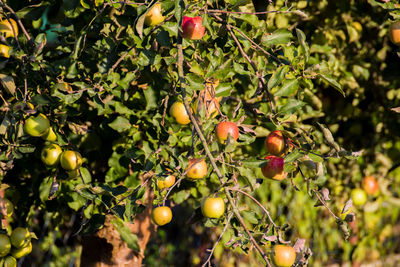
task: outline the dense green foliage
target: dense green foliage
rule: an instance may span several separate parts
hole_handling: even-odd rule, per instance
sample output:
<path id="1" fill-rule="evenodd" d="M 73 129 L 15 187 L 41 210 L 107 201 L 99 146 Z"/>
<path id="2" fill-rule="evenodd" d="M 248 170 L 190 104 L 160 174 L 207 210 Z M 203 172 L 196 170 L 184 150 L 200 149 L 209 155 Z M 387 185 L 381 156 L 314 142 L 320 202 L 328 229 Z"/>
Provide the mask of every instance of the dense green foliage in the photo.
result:
<path id="1" fill-rule="evenodd" d="M 33 243 L 33 252 L 26 260 L 39 266 L 64 266 L 79 259 L 81 236 L 92 234 L 103 225 L 106 213 L 120 219 L 113 221 L 122 237 L 134 251 L 138 250 L 137 237 L 127 231 L 124 224 L 132 222 L 144 207 L 136 201 L 142 199 L 145 186 L 153 186 L 155 195 L 154 206 L 166 203 L 172 207 L 172 222 L 160 228 L 147 247 L 145 263 L 149 266 L 182 266 L 203 263 L 225 225 L 229 224 L 214 254 L 213 265 L 224 266 L 238 262 L 261 264 L 263 260 L 252 243 L 237 213 L 263 250 L 268 253 L 276 242 L 305 240 L 303 263 L 319 267 L 334 262 L 370 261 L 399 252 L 400 160 L 400 115 L 391 109 L 400 106 L 400 74 L 398 48 L 387 38 L 390 23 L 400 19 L 400 7 L 389 1 L 271 1 L 267 8 L 269 14 L 255 16 L 252 1 L 161 1 L 165 22 L 148 28 L 143 22 L 150 3 L 104 0 L 20 1 L 1 1 L 1 17 L 20 18 L 27 32 L 19 28 L 19 37 L 0 40 L 10 46 L 10 58 L 0 58 L 1 101 L 0 128 L 0 177 L 5 196 L 13 202 L 16 211 L 10 220 L 11 225 L 27 227 L 39 237 Z M 47 117 L 62 149 L 79 151 L 84 163 L 77 174 L 68 173 L 59 166 L 47 168 L 41 160 L 41 150 L 49 141 L 24 134 L 23 125 L 29 116 L 41 113 Z M 192 124 L 179 126 L 167 110 L 176 101 L 188 101 L 193 109 L 198 106 L 199 94 L 206 87 L 220 99 L 218 116 L 208 116 L 206 109 L 200 109 L 195 116 L 218 168 L 222 175 L 218 177 L 202 141 Z M 294 145 L 284 156 L 288 177 L 281 182 L 263 178 L 261 171 L 267 151 L 264 145 L 265 138 L 272 130 L 281 130 Z M 356 220 L 352 223 L 335 217 L 350 198 L 352 189 L 361 187 L 361 180 L 366 175 L 375 176 L 379 184 L 380 194 L 370 197 L 363 207 L 352 207 Z M 179 38 L 179 26 L 183 16 L 201 16 L 207 32 L 200 41 Z M 202 198 L 219 194 L 226 202 L 226 214 L 219 219 L 205 219 L 201 213 Z M 216 140 L 214 128 L 222 120 L 234 121 L 240 128 L 239 142 L 222 145 Z M 204 158 L 209 166 L 207 178 L 194 180 L 184 179 L 189 158 Z M 177 185 L 170 191 L 157 189 L 157 180 L 172 173 L 177 177 Z M 247 195 L 253 196 L 269 211 L 275 227 L 258 204 Z M 150 180 L 141 181 L 143 175 L 151 173 Z"/>

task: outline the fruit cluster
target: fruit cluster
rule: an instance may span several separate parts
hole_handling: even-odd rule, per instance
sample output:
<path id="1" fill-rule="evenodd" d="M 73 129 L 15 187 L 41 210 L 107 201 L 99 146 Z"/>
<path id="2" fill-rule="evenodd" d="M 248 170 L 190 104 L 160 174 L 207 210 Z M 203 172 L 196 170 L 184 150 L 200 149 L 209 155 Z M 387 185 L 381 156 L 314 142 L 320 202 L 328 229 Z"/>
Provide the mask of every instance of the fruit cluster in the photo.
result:
<path id="1" fill-rule="evenodd" d="M 1 259 L 0 264 L 2 266 L 12 267 L 17 266 L 17 259 L 21 258 L 31 253 L 32 249 L 32 242 L 31 244 L 32 233 L 30 233 L 28 229 L 22 227 L 18 227 L 13 229 L 10 235 L 4 233 L 0 233 L 0 255 Z"/>
<path id="2" fill-rule="evenodd" d="M 79 169 L 82 164 L 82 158 L 79 152 L 71 150 L 67 150 L 63 151 L 59 145 L 54 143 L 50 143 L 43 148 L 41 152 L 41 159 L 45 165 L 52 168 L 56 166 L 60 163 L 62 168 L 66 171 L 69 177 L 72 178 L 79 176 Z M 31 136 L 36 137 L 40 137 L 49 142 L 54 142 L 57 140 L 57 136 L 50 125 L 50 121 L 48 119 L 44 114 L 41 113 L 36 116 L 31 116 L 25 121 L 24 128 L 25 133 Z"/>
<path id="3" fill-rule="evenodd" d="M 265 145 L 270 155 L 266 156 L 265 158 L 268 162 L 261 168 L 263 175 L 268 178 L 275 180 L 282 180 L 286 178 L 287 174 L 284 170 L 284 160 L 282 157 L 288 150 L 290 146 L 290 140 L 285 138 L 281 131 L 277 130 L 270 133 L 265 140 Z"/>
<path id="4" fill-rule="evenodd" d="M 36 238 L 35 234 L 30 232 L 27 228 L 19 227 L 13 229 L 9 226 L 4 229 L 0 230 L 0 266 L 13 267 L 17 266 L 17 259 L 21 258 L 31 253 L 32 247 L 31 238 Z M 14 210 L 14 206 L 10 200 L 6 199 L 0 198 L 3 220 L 4 218 L 6 222 L 12 215 Z"/>

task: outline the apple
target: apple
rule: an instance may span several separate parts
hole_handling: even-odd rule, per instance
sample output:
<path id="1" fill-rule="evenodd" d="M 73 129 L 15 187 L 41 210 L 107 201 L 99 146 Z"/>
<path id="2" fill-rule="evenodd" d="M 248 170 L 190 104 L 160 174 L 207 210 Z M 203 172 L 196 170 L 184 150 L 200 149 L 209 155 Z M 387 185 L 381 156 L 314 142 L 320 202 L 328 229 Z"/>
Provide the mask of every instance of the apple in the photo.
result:
<path id="1" fill-rule="evenodd" d="M 17 266 L 17 262 L 15 258 L 12 256 L 7 256 L 5 259 L 4 263 L 4 267 L 15 267 Z"/>
<path id="2" fill-rule="evenodd" d="M 374 195 L 379 192 L 379 186 L 375 178 L 371 176 L 366 176 L 362 181 L 362 187 L 368 195 Z"/>
<path id="3" fill-rule="evenodd" d="M 193 40 L 198 40 L 202 38 L 204 36 L 205 32 L 205 28 L 202 24 L 202 17 L 198 16 L 191 18 L 193 17 L 184 16 L 183 19 L 181 27 L 182 28 L 181 35 L 183 38 Z"/>
<path id="4" fill-rule="evenodd" d="M 204 159 L 190 159 L 189 162 L 186 175 L 188 178 L 195 179 L 200 179 L 205 177 L 208 171 L 207 169 L 207 165 Z"/>
<path id="5" fill-rule="evenodd" d="M 225 210 L 225 204 L 224 200 L 220 197 L 208 197 L 203 200 L 201 207 L 202 211 L 202 212 L 205 217 L 212 218 L 219 218 L 224 214 Z"/>
<path id="6" fill-rule="evenodd" d="M 361 206 L 365 204 L 367 200 L 367 194 L 364 190 L 359 188 L 356 188 L 352 190 L 351 194 L 353 202 L 353 204 L 357 206 Z"/>
<path id="7" fill-rule="evenodd" d="M 392 42 L 396 45 L 400 46 L 400 21 L 399 21 L 392 23 L 389 30 L 389 37 Z"/>
<path id="8" fill-rule="evenodd" d="M 27 246 L 31 239 L 31 234 L 28 230 L 28 229 L 21 227 L 16 227 L 12 232 L 10 237 L 11 243 L 15 248 L 21 248 Z"/>
<path id="9" fill-rule="evenodd" d="M 174 184 L 176 180 L 175 176 L 171 175 L 169 175 L 164 179 L 158 179 L 157 181 L 157 185 L 159 189 L 169 188 L 170 187 Z"/>
<path id="10" fill-rule="evenodd" d="M 9 53 L 10 47 L 6 45 L 2 44 L 0 44 L 0 56 L 5 58 L 9 58 L 10 57 Z"/>
<path id="11" fill-rule="evenodd" d="M 184 125 L 190 123 L 190 119 L 185 107 L 183 103 L 178 101 L 174 103 L 173 104 L 170 108 L 170 115 L 175 119 L 177 123 Z"/>
<path id="12" fill-rule="evenodd" d="M 41 152 L 41 159 L 45 165 L 50 166 L 54 166 L 58 164 L 60 159 L 60 155 L 62 154 L 62 150 L 60 146 L 56 144 L 51 144 L 44 147 Z"/>
<path id="13" fill-rule="evenodd" d="M 159 206 L 161 207 L 156 207 L 156 208 L 152 210 L 152 214 L 151 214 L 153 222 L 159 226 L 162 226 L 169 223 L 172 219 L 172 212 L 170 208 L 166 206 Z"/>
<path id="14" fill-rule="evenodd" d="M 265 145 L 269 153 L 276 156 L 281 156 L 284 154 L 285 148 L 285 139 L 281 132 L 282 131 L 277 130 L 272 132 L 266 137 L 265 141 Z"/>
<path id="15" fill-rule="evenodd" d="M 79 152 L 74 151 L 70 150 L 67 150 L 62 153 L 60 157 L 60 161 L 62 168 L 63 168 L 68 171 L 72 171 L 80 168 L 82 164 L 82 158 Z"/>
<path id="16" fill-rule="evenodd" d="M 280 157 L 274 156 L 268 156 L 264 158 L 269 162 L 263 166 L 261 170 L 262 170 L 263 175 L 267 178 L 269 178 L 275 180 L 281 180 L 285 179 L 287 175 L 288 174 L 284 172 L 284 159 Z"/>
<path id="17" fill-rule="evenodd" d="M 18 34 L 18 27 L 16 21 L 10 18 L 9 19 L 5 19 L 1 21 L 0 22 L 0 34 L 4 36 L 5 38 L 17 36 Z"/>
<path id="18" fill-rule="evenodd" d="M 0 234 L 0 257 L 4 257 L 5 256 L 9 253 L 11 249 L 11 245 L 9 237 L 5 234 Z"/>
<path id="19" fill-rule="evenodd" d="M 40 137 L 46 141 L 53 142 L 55 142 L 57 140 L 57 136 L 53 130 L 52 127 L 50 127 L 48 132 L 42 136 Z"/>
<path id="20" fill-rule="evenodd" d="M 218 141 L 223 145 L 228 138 L 228 134 L 229 136 L 230 134 L 235 142 L 238 138 L 239 136 L 239 130 L 238 126 L 235 123 L 228 121 L 224 122 L 221 122 L 217 124 L 216 129 L 216 133 Z"/>
<path id="21" fill-rule="evenodd" d="M 148 26 L 154 26 L 159 24 L 164 21 L 165 18 L 164 17 L 162 14 L 161 8 L 161 4 L 160 3 L 156 3 L 151 7 L 150 8 L 145 17 L 145 24 Z"/>
<path id="22" fill-rule="evenodd" d="M 35 137 L 39 137 L 45 135 L 49 131 L 50 127 L 50 123 L 46 116 L 45 115 L 40 113 L 40 114 L 35 117 L 36 116 L 31 116 L 25 121 L 24 128 L 25 133 Z"/>
<path id="23" fill-rule="evenodd" d="M 293 247 L 292 247 L 285 245 L 275 245 L 273 248 L 273 260 L 277 267 L 289 267 L 293 265 L 295 261 L 296 257 L 296 253 Z"/>

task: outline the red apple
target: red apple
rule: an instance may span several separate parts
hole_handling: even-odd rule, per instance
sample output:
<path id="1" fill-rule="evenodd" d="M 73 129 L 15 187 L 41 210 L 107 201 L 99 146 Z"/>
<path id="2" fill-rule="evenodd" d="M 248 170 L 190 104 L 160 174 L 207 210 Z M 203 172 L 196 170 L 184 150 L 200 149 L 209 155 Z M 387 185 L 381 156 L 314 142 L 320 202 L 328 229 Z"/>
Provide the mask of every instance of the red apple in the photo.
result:
<path id="1" fill-rule="evenodd" d="M 375 178 L 371 176 L 366 176 L 362 181 L 362 187 L 368 195 L 374 195 L 379 191 L 379 187 L 377 182 Z"/>
<path id="2" fill-rule="evenodd" d="M 261 168 L 262 172 L 265 177 L 268 178 L 275 180 L 282 180 L 286 178 L 287 173 L 284 172 L 284 159 L 280 157 L 274 156 L 268 156 L 264 158 L 269 162 Z"/>
<path id="3" fill-rule="evenodd" d="M 181 29 L 182 27 L 181 36 L 184 38 L 192 40 L 198 40 L 202 38 L 204 36 L 205 32 L 205 28 L 202 24 L 202 17 L 198 16 L 193 18 L 191 17 L 184 16 L 183 19 Z"/>
<path id="4" fill-rule="evenodd" d="M 265 144 L 267 149 L 269 153 L 276 156 L 280 156 L 284 154 L 285 148 L 285 139 L 281 132 L 282 131 L 277 130 L 272 132 L 266 137 Z"/>
<path id="5" fill-rule="evenodd" d="M 231 135 L 235 142 L 238 139 L 239 135 L 239 130 L 238 126 L 235 123 L 228 121 L 224 122 L 221 122 L 217 124 L 216 129 L 216 133 L 218 141 L 223 145 L 228 138 L 228 135 Z"/>

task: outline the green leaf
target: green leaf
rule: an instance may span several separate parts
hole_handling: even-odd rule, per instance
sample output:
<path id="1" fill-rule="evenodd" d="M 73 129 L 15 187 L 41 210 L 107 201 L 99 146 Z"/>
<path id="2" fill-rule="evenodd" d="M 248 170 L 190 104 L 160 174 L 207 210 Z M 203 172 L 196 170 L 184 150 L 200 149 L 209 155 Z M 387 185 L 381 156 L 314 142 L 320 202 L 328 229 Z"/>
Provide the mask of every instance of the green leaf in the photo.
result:
<path id="1" fill-rule="evenodd" d="M 265 160 L 257 160 L 253 159 L 255 160 L 245 160 L 241 162 L 243 166 L 246 166 L 252 168 L 260 168 L 265 164 Z"/>
<path id="2" fill-rule="evenodd" d="M 299 87 L 299 84 L 297 79 L 288 79 L 284 81 L 282 85 L 274 95 L 277 96 L 291 96 L 295 95 Z"/>
<path id="3" fill-rule="evenodd" d="M 248 183 L 251 187 L 252 190 L 254 190 L 254 187 L 256 183 L 256 177 L 252 169 L 244 167 L 239 167 L 238 169 L 240 173 L 240 174 Z"/>
<path id="4" fill-rule="evenodd" d="M 131 124 L 130 124 L 129 120 L 124 117 L 118 116 L 114 121 L 108 124 L 111 128 L 121 133 L 122 132 L 129 130 L 131 128 Z"/>
<path id="5" fill-rule="evenodd" d="M 233 89 L 231 84 L 229 83 L 221 83 L 216 87 L 215 94 L 216 92 L 216 97 L 223 96 L 229 96 L 231 92 L 232 88 Z"/>
<path id="6" fill-rule="evenodd" d="M 249 222 L 253 224 L 258 224 L 257 214 L 253 211 L 242 211 L 243 218 L 247 220 Z"/>
<path id="7" fill-rule="evenodd" d="M 176 204 L 179 204 L 183 202 L 189 198 L 190 194 L 190 190 L 182 190 L 178 192 L 173 195 L 173 199 Z"/>
<path id="8" fill-rule="evenodd" d="M 81 167 L 79 170 L 82 178 L 85 183 L 87 184 L 91 183 L 92 179 L 91 175 L 88 169 L 84 167 Z"/>
<path id="9" fill-rule="evenodd" d="M 345 92 L 343 90 L 341 85 L 330 75 L 320 73 L 320 74 L 317 75 L 323 80 L 332 86 L 337 90 L 345 97 Z"/>
<path id="10" fill-rule="evenodd" d="M 140 252 L 140 248 L 138 243 L 138 239 L 137 235 L 133 234 L 126 224 L 120 219 L 116 218 L 111 221 L 113 225 L 117 231 L 120 235 L 121 239 L 125 242 L 126 242 L 129 248 L 136 252 Z"/>
<path id="11" fill-rule="evenodd" d="M 293 162 L 305 155 L 303 153 L 297 150 L 295 151 L 290 153 L 286 156 L 284 160 L 285 160 L 285 163 Z"/>
<path id="12" fill-rule="evenodd" d="M 273 33 L 269 35 L 264 35 L 261 40 L 264 45 L 268 47 L 274 45 L 283 44 L 287 44 L 293 36 L 291 32 L 289 30 L 285 29 L 282 28 L 277 30 Z"/>
<path id="13" fill-rule="evenodd" d="M 39 187 L 39 197 L 42 202 L 44 202 L 48 200 L 52 184 L 53 180 L 52 177 L 44 177 Z"/>
<path id="14" fill-rule="evenodd" d="M 292 113 L 296 110 L 304 106 L 305 104 L 304 102 L 294 99 L 289 99 L 287 103 L 286 104 L 279 107 L 278 109 L 279 113 L 285 114 L 288 113 Z"/>
<path id="15" fill-rule="evenodd" d="M 285 76 L 289 69 L 289 66 L 285 65 L 280 67 L 273 73 L 268 82 L 268 89 L 270 90 L 279 84 L 284 80 Z"/>
<path id="16" fill-rule="evenodd" d="M 310 50 L 308 45 L 306 41 L 306 37 L 303 31 L 297 28 L 296 27 L 296 31 L 297 37 L 302 49 L 305 56 L 305 63 L 307 63 L 309 59 L 310 54 Z"/>

